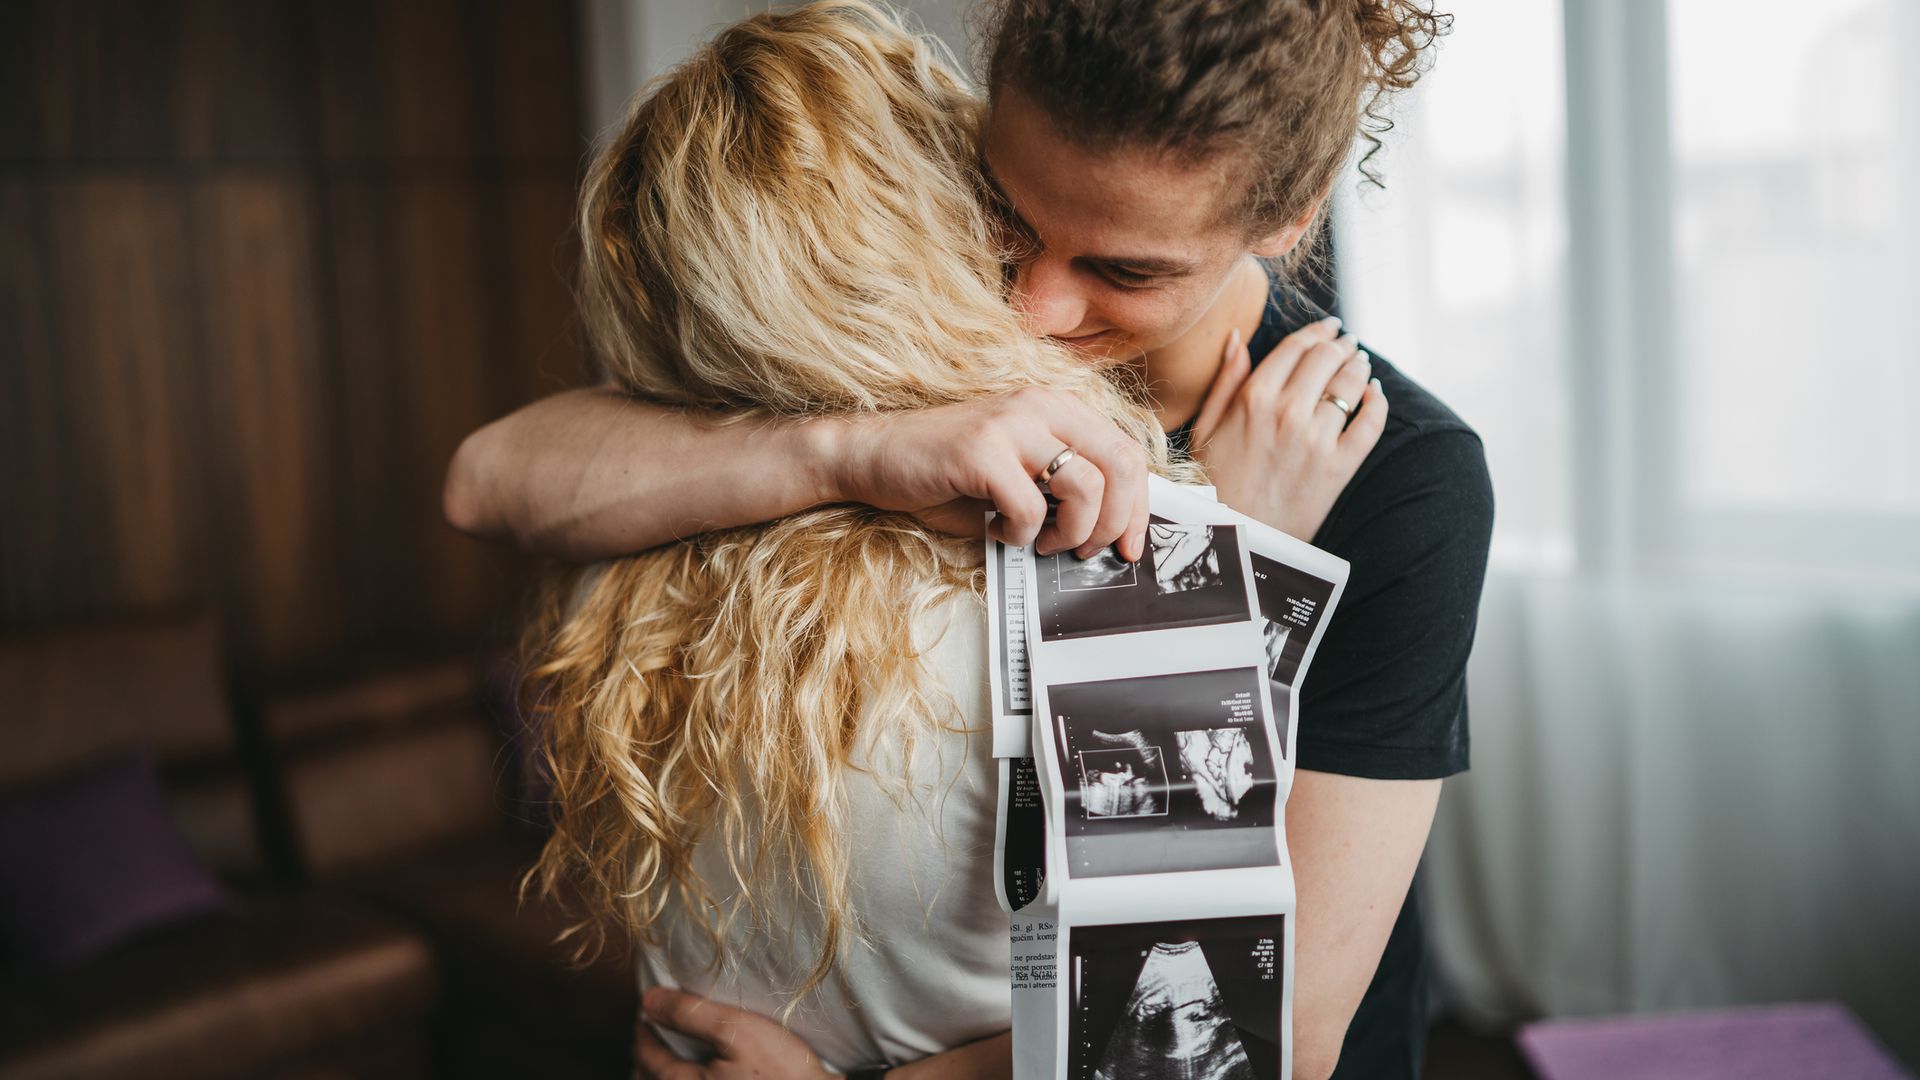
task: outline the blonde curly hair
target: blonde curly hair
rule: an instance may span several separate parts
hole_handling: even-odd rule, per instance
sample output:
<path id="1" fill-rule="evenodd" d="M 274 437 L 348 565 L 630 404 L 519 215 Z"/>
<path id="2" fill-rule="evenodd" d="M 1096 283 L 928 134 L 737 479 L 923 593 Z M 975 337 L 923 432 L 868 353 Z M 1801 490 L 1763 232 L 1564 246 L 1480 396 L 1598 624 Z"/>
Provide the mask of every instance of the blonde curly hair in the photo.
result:
<path id="1" fill-rule="evenodd" d="M 582 311 L 606 376 L 637 397 L 748 418 L 858 415 L 922 408 L 1036 386 L 1077 394 L 1139 441 L 1156 470 L 1177 473 L 1152 414 L 1104 373 L 1025 333 L 1006 296 L 1006 277 L 976 166 L 981 104 L 936 48 L 871 3 L 833 0 L 738 22 L 641 93 L 589 170 L 580 201 Z M 654 944 L 667 917 L 696 920 L 720 953 L 732 927 L 770 928 L 771 895 L 801 896 L 818 907 L 820 952 L 791 1000 L 820 986 L 861 931 L 851 909 L 844 778 L 867 739 L 896 737 L 910 754 L 915 735 L 963 721 L 915 648 L 914 627 L 927 612 L 980 590 L 978 543 L 933 534 L 907 515 L 833 505 L 757 527 L 727 530 L 574 572 L 554 582 L 528 635 L 531 695 L 554 784 L 554 831 L 528 881 L 545 890 L 575 892 L 586 906 L 574 931 L 588 953 L 617 925 Z M 713 887 L 692 869 L 699 844 L 722 844 L 732 880 Z"/>

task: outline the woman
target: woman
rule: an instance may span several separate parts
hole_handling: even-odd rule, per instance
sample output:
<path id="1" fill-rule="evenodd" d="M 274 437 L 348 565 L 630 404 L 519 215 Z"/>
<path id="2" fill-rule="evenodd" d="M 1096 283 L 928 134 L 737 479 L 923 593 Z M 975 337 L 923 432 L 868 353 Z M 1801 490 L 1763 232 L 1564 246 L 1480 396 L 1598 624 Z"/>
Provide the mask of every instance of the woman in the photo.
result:
<path id="1" fill-rule="evenodd" d="M 828 1065 L 840 1071 L 918 1059 L 1007 1030 L 1007 925 L 991 895 L 992 781 L 983 729 L 988 710 L 978 544 L 935 534 L 907 515 L 835 505 L 757 527 L 727 530 L 586 569 L 558 587 L 529 637 L 555 787 L 556 827 L 535 871 L 543 888 L 584 882 L 589 944 L 608 923 L 624 924 L 641 942 L 641 983 L 679 987 L 781 1019 Z M 1025 331 L 1006 300 L 1004 267 L 975 163 L 979 104 L 925 44 L 866 3 L 841 1 L 756 17 L 728 29 L 641 97 L 591 169 L 582 193 L 582 306 L 607 376 L 637 397 L 754 418 L 858 415 L 937 407 L 1033 387 L 1075 396 L 1138 441 L 1154 471 L 1184 479 L 1151 412 L 1107 375 Z"/>

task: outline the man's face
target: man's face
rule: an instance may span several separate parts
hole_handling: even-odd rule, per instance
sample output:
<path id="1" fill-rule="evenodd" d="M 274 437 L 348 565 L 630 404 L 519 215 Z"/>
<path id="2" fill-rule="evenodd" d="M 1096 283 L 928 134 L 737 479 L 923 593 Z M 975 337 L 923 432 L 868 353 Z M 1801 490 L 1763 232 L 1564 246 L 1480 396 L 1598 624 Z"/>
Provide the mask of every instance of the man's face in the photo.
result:
<path id="1" fill-rule="evenodd" d="M 991 182 L 997 187 L 1016 237 L 1018 301 L 1032 331 L 1055 339 L 1091 358 L 1133 360 L 1174 340 L 1194 325 L 1219 296 L 1239 258 L 1250 249 L 1243 235 L 1222 215 L 1222 174 L 1216 169 L 1127 148 L 1088 150 L 1066 139 L 1038 105 L 1010 88 L 997 94 L 986 131 L 984 157 Z"/>

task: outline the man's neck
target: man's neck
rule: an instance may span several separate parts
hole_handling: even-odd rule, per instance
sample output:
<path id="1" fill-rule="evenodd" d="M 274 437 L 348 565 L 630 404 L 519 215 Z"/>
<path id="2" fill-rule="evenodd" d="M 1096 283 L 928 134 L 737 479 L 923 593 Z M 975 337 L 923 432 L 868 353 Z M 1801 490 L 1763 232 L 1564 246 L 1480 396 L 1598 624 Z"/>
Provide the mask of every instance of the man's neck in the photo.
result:
<path id="1" fill-rule="evenodd" d="M 1142 360 L 1148 397 L 1164 430 L 1171 432 L 1192 420 L 1198 413 L 1222 363 L 1231 332 L 1238 328 L 1243 343 L 1251 340 L 1260 323 L 1268 297 L 1269 281 L 1263 268 L 1250 256 L 1239 261 L 1217 298 L 1195 325 L 1171 342 L 1146 354 Z"/>

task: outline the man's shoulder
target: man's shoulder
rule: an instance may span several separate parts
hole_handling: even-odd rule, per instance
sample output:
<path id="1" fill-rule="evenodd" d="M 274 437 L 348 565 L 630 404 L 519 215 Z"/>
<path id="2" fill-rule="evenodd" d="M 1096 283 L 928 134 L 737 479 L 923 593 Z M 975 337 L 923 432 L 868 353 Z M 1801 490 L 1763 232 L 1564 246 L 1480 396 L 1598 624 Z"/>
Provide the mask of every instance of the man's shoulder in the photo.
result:
<path id="1" fill-rule="evenodd" d="M 1440 399 L 1368 345 L 1362 332 L 1360 346 L 1372 356 L 1374 376 L 1380 380 L 1390 406 L 1389 418 L 1380 443 L 1393 446 L 1443 433 L 1464 435 L 1477 445 L 1478 437 L 1471 427 Z M 1302 288 L 1274 278 L 1254 346 L 1256 360 L 1288 334 L 1328 316 L 1328 312 Z"/>
<path id="2" fill-rule="evenodd" d="M 1389 524 L 1396 533 L 1411 525 L 1420 533 L 1483 533 L 1491 528 L 1492 494 L 1482 443 L 1476 431 L 1436 395 L 1366 344 L 1363 332 L 1360 346 L 1368 351 L 1390 408 L 1381 438 L 1332 510 L 1315 541 L 1339 554 L 1362 534 Z M 1300 288 L 1275 280 L 1258 338 L 1268 348 L 1295 329 L 1325 317 L 1326 311 Z"/>
<path id="3" fill-rule="evenodd" d="M 1441 399 L 1384 358 L 1375 356 L 1373 368 L 1389 404 L 1388 418 L 1380 438 L 1329 515 L 1320 535 L 1336 553 L 1362 539 L 1362 534 L 1386 530 L 1416 549 L 1442 537 L 1483 544 L 1490 538 L 1494 498 L 1483 445 L 1477 432 Z"/>

